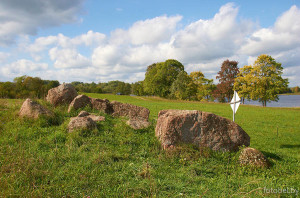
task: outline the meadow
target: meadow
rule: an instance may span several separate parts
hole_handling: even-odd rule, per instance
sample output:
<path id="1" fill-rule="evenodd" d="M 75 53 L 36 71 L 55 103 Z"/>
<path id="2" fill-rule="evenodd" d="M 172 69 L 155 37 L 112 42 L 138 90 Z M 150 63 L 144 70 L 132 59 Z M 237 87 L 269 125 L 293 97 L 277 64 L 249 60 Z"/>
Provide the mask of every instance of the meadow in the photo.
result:
<path id="1" fill-rule="evenodd" d="M 239 153 L 225 153 L 196 148 L 191 145 L 180 145 L 176 151 L 163 151 L 155 135 L 155 126 L 158 112 L 163 109 L 192 109 L 214 113 L 232 120 L 232 111 L 229 104 L 178 101 L 152 97 L 122 96 L 103 94 L 85 94 L 95 98 L 104 98 L 146 107 L 150 109 L 150 120 L 152 124 L 148 129 L 134 130 L 125 124 L 126 118 L 115 118 L 91 109 L 84 109 L 106 117 L 106 121 L 98 124 L 98 130 L 83 134 L 77 132 L 73 133 L 67 133 L 67 127 L 70 117 L 76 116 L 80 110 L 75 112 L 67 113 L 67 106 L 53 107 L 40 99 L 39 102 L 55 112 L 55 119 L 41 118 L 34 120 L 18 117 L 18 112 L 24 100 L 9 99 L 0 99 L 0 197 L 269 197 L 296 197 L 295 193 L 268 194 L 264 189 L 295 189 L 300 191 L 300 108 L 275 108 L 240 105 L 236 115 L 236 121 L 251 137 L 251 147 L 258 149 L 266 155 L 273 166 L 267 169 L 258 169 L 240 166 L 238 162 Z"/>

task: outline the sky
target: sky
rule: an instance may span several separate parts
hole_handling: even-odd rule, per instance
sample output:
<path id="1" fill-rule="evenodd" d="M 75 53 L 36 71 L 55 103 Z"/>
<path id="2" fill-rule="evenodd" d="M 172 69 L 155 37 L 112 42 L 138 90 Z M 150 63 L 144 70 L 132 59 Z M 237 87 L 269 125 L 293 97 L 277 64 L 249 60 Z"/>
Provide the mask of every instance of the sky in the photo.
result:
<path id="1" fill-rule="evenodd" d="M 260 54 L 266 54 L 270 55 L 283 66 L 283 77 L 289 79 L 289 87 L 300 86 L 300 0 L 275 0 L 229 1 L 221 0 L 217 1 L 203 0 L 113 0 L 109 1 L 98 0 L 0 0 L 0 81 L 12 81 L 16 77 L 24 75 L 63 82 L 79 81 L 84 82 L 106 82 L 114 80 L 129 82 L 136 82 L 144 79 L 147 66 L 170 59 L 176 59 L 184 65 L 187 72 L 200 71 L 204 73 L 206 77 L 214 80 L 224 60 L 234 60 L 239 62 L 238 67 L 252 65 Z"/>

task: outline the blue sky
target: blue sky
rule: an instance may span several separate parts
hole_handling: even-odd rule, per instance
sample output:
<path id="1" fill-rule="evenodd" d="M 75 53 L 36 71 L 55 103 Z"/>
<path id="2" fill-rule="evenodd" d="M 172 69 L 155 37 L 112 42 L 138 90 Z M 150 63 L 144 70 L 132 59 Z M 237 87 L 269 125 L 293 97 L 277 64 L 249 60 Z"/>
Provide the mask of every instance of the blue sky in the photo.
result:
<path id="1" fill-rule="evenodd" d="M 0 5 L 0 20 L 2 24 L 0 28 L 0 81 L 11 81 L 14 77 L 23 75 L 38 76 L 44 79 L 54 79 L 63 82 L 79 81 L 88 82 L 106 82 L 112 80 L 120 80 L 128 82 L 143 80 L 147 66 L 155 62 L 159 62 L 171 58 L 176 59 L 183 63 L 187 72 L 201 71 L 209 78 L 214 78 L 219 70 L 222 62 L 227 59 L 239 61 L 239 68 L 254 62 L 259 54 L 269 54 L 284 66 L 284 77 L 289 78 L 290 86 L 300 85 L 300 0 L 272 1 L 217 1 L 189 0 L 185 1 L 173 0 L 156 0 L 152 1 L 132 0 L 103 1 L 89 0 L 25 0 L 1 0 Z"/>

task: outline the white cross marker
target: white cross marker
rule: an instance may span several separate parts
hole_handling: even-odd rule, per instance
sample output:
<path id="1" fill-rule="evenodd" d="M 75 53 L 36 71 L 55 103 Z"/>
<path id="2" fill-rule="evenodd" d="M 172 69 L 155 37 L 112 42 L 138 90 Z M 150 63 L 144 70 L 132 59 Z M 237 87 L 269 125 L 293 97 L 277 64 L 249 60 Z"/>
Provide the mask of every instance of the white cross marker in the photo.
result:
<path id="1" fill-rule="evenodd" d="M 230 103 L 230 105 L 233 111 L 233 121 L 235 121 L 235 114 L 239 106 L 241 101 L 236 91 L 234 91 L 234 95 Z"/>

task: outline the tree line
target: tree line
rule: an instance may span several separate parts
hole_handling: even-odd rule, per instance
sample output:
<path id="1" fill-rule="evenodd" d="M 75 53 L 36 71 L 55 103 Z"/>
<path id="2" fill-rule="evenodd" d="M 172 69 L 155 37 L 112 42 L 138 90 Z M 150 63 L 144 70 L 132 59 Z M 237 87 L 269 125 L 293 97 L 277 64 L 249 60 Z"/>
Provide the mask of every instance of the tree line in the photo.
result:
<path id="1" fill-rule="evenodd" d="M 49 89 L 59 86 L 59 81 L 55 80 L 42 80 L 42 79 L 38 77 L 34 77 L 26 76 L 27 75 L 19 77 L 14 78 L 13 82 L 0 82 L 0 98 L 28 98 L 26 97 L 35 98 L 42 98 L 46 97 L 47 94 Z"/>
<path id="2" fill-rule="evenodd" d="M 110 93 L 115 94 L 128 95 L 132 93 L 132 86 L 130 83 L 126 83 L 121 81 L 115 80 L 117 81 L 110 81 L 106 83 L 102 83 L 100 82 L 97 84 L 93 82 L 92 83 L 88 83 L 80 82 L 76 81 L 71 83 L 75 88 L 78 92 L 93 93 Z"/>
<path id="3" fill-rule="evenodd" d="M 32 77 L 24 75 L 24 76 L 14 78 L 13 82 L 0 82 L 0 98 L 11 98 L 9 99 L 17 98 L 45 98 L 47 95 L 49 89 L 56 87 L 60 85 L 59 81 L 55 80 L 43 80 L 38 77 Z M 71 83 L 75 88 L 78 92 L 95 93 L 109 93 L 116 94 L 118 93 L 124 95 L 128 95 L 132 93 L 132 88 L 130 83 L 126 83 L 121 81 L 111 81 L 107 83 L 99 83 L 97 84 L 93 82 L 91 83 L 86 83 L 75 81 Z"/>
<path id="4" fill-rule="evenodd" d="M 243 100 L 246 99 L 259 100 L 265 107 L 268 101 L 277 101 L 279 93 L 299 92 L 299 87 L 292 88 L 288 88 L 288 80 L 281 77 L 283 68 L 280 63 L 276 62 L 270 55 L 259 55 L 253 65 L 247 65 L 238 69 L 238 62 L 226 60 L 222 63 L 221 68 L 216 77 L 219 81 L 218 85 L 213 83 L 213 79 L 209 79 L 200 71 L 195 71 L 188 74 L 185 70 L 184 65 L 177 60 L 171 59 L 162 62 L 154 63 L 148 66 L 145 75 L 145 79 L 131 84 L 120 81 L 112 81 L 105 83 L 87 83 L 76 81 L 71 83 L 78 92 L 95 93 L 107 93 L 127 95 L 132 94 L 140 96 L 157 96 L 167 98 L 183 100 L 206 101 L 212 101 L 217 100 L 220 102 L 226 102 L 230 101 L 233 95 L 233 90 L 236 90 Z M 23 98 L 27 97 L 40 98 L 45 97 L 49 89 L 59 85 L 59 81 L 43 80 L 38 77 L 22 76 L 14 79 L 14 82 L 0 82 L 0 98 Z"/>
<path id="5" fill-rule="evenodd" d="M 210 100 L 212 101 L 216 99 L 220 102 L 227 102 L 231 100 L 235 89 L 243 99 L 259 100 L 265 107 L 268 101 L 278 101 L 278 94 L 288 92 L 288 79 L 284 79 L 281 77 L 283 68 L 280 63 L 276 62 L 271 56 L 263 54 L 256 59 L 253 65 L 247 65 L 242 68 L 238 68 L 238 62 L 226 60 L 222 63 L 221 68 L 216 77 L 220 82 L 215 86 L 212 79 L 207 79 L 201 71 L 196 71 L 189 74 L 184 70 L 184 66 L 179 62 L 175 60 L 166 60 L 168 61 L 153 64 L 148 67 L 146 72 L 144 81 L 140 81 L 134 84 L 133 89 L 135 94 L 140 95 L 153 95 L 170 98 L 185 100 L 196 100 L 200 101 L 205 100 Z"/>

